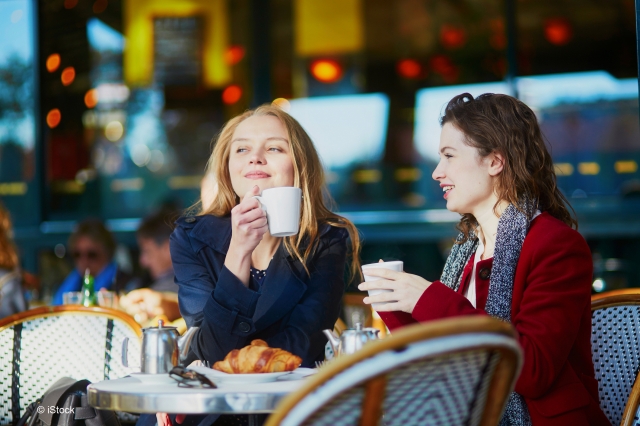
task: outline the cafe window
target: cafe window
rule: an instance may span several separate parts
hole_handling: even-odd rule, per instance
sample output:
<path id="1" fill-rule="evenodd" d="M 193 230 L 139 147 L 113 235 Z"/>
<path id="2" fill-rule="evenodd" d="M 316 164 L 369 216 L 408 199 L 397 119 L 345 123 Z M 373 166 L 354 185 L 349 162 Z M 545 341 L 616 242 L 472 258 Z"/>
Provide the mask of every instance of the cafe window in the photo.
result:
<path id="1" fill-rule="evenodd" d="M 14 225 L 31 225 L 38 219 L 36 165 L 36 139 L 34 105 L 34 15 L 31 2 L 27 0 L 2 0 L 0 4 L 0 198 L 5 206 L 11 211 Z"/>
<path id="2" fill-rule="evenodd" d="M 326 168 L 328 184 L 342 211 L 444 208 L 441 192 L 431 177 L 439 132 L 437 118 L 445 101 L 456 93 L 491 91 L 515 94 L 535 108 L 552 148 L 561 187 L 568 197 L 619 196 L 637 191 L 639 147 L 637 80 L 633 0 L 515 2 L 515 16 L 506 16 L 503 0 L 451 1 L 274 0 L 265 4 L 253 1 L 157 0 L 132 1 L 114 0 L 48 2 L 40 2 L 40 108 L 45 176 L 44 209 L 47 220 L 75 219 L 86 214 L 106 218 L 137 218 L 165 203 L 184 208 L 195 202 L 213 138 L 227 119 L 259 103 L 275 101 L 300 121 L 315 140 Z M 8 161 L 13 168 L 22 163 L 21 173 L 28 186 L 34 135 L 19 134 L 22 161 Z M 33 123 L 33 113 L 10 119 Z M 509 58 L 509 43 L 515 43 L 515 57 Z M 49 69 L 46 65 L 57 57 L 58 65 Z M 1 1 L 2 7 L 21 2 Z M 515 32 L 508 31 L 510 21 L 515 23 Z"/>

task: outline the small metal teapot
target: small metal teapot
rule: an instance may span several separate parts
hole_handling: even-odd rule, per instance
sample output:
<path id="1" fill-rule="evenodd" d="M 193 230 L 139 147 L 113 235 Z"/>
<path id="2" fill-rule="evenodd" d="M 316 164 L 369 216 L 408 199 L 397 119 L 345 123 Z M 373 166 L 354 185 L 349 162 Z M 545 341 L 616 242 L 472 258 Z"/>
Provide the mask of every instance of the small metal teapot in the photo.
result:
<path id="1" fill-rule="evenodd" d="M 149 327 L 142 330 L 143 332 L 141 354 L 141 372 L 151 374 L 160 374 L 167 373 L 175 366 L 186 359 L 189 347 L 194 334 L 198 327 L 192 327 L 187 330 L 183 336 L 180 336 L 176 327 L 165 327 L 163 320 L 158 320 L 158 327 Z M 128 337 L 123 340 L 122 355 L 122 364 L 128 368 L 127 356 L 128 342 Z"/>
<path id="2" fill-rule="evenodd" d="M 375 328 L 363 328 L 361 323 L 355 323 L 355 329 L 345 329 L 339 338 L 332 330 L 326 329 L 322 332 L 327 336 L 336 356 L 353 353 L 361 349 L 364 344 L 370 341 L 379 339 L 379 330 Z"/>

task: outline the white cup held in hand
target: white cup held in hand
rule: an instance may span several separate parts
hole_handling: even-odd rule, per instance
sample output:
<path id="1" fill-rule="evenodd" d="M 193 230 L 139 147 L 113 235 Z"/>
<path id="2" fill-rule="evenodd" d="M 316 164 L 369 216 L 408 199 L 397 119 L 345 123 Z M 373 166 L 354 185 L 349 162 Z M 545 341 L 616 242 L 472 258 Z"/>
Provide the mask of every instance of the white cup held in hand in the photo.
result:
<path id="1" fill-rule="evenodd" d="M 394 271 L 403 272 L 403 261 L 391 261 L 389 262 L 382 262 L 362 265 L 362 271 L 364 276 L 365 282 L 371 282 L 383 279 L 379 277 L 365 275 L 368 269 L 389 269 Z M 368 291 L 369 296 L 373 296 L 382 293 L 388 292 L 392 292 L 394 290 L 386 289 L 373 289 Z M 373 309 L 377 309 L 381 304 L 377 303 L 372 304 Z"/>
<path id="2" fill-rule="evenodd" d="M 291 187 L 277 187 L 264 190 L 260 196 L 254 196 L 260 203 L 262 209 L 266 212 L 269 231 L 272 236 L 279 237 L 291 236 L 297 234 L 299 230 L 300 216 L 300 211 L 302 196 L 301 188 Z"/>

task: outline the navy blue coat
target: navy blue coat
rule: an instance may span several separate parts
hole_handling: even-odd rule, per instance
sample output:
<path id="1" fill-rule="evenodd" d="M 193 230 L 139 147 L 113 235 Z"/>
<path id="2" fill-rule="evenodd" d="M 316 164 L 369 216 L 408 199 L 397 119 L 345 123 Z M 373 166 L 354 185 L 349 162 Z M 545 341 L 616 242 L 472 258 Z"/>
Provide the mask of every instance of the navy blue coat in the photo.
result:
<path id="1" fill-rule="evenodd" d="M 259 292 L 246 287 L 224 264 L 231 237 L 231 218 L 205 215 L 179 219 L 170 240 L 171 255 L 179 291 L 180 311 L 188 326 L 201 326 L 192 343 L 192 358 L 206 360 L 212 363 L 223 359 L 231 350 L 242 348 L 257 338 L 265 340 L 270 346 L 284 349 L 301 357 L 303 366 L 313 366 L 315 361 L 323 359 L 327 339 L 322 333 L 322 329 L 332 329 L 339 315 L 344 288 L 344 269 L 346 261 L 346 242 L 348 235 L 347 230 L 326 225 L 321 227 L 319 245 L 308 262 L 310 277 L 300 262 L 288 253 L 281 243 L 270 263 Z"/>

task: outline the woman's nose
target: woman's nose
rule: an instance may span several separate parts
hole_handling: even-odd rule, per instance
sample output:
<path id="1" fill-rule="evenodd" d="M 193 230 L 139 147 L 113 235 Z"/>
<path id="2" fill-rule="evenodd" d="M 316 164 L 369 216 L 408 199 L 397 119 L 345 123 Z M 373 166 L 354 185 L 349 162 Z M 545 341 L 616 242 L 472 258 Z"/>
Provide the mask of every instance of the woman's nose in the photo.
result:
<path id="1" fill-rule="evenodd" d="M 443 169 L 441 166 L 441 162 L 439 162 L 437 166 L 434 171 L 433 170 L 432 177 L 433 179 L 438 181 L 444 178 L 444 174 Z"/>
<path id="2" fill-rule="evenodd" d="M 254 150 L 250 158 L 250 162 L 253 164 L 264 164 L 265 162 L 265 157 L 262 152 L 261 150 Z"/>

